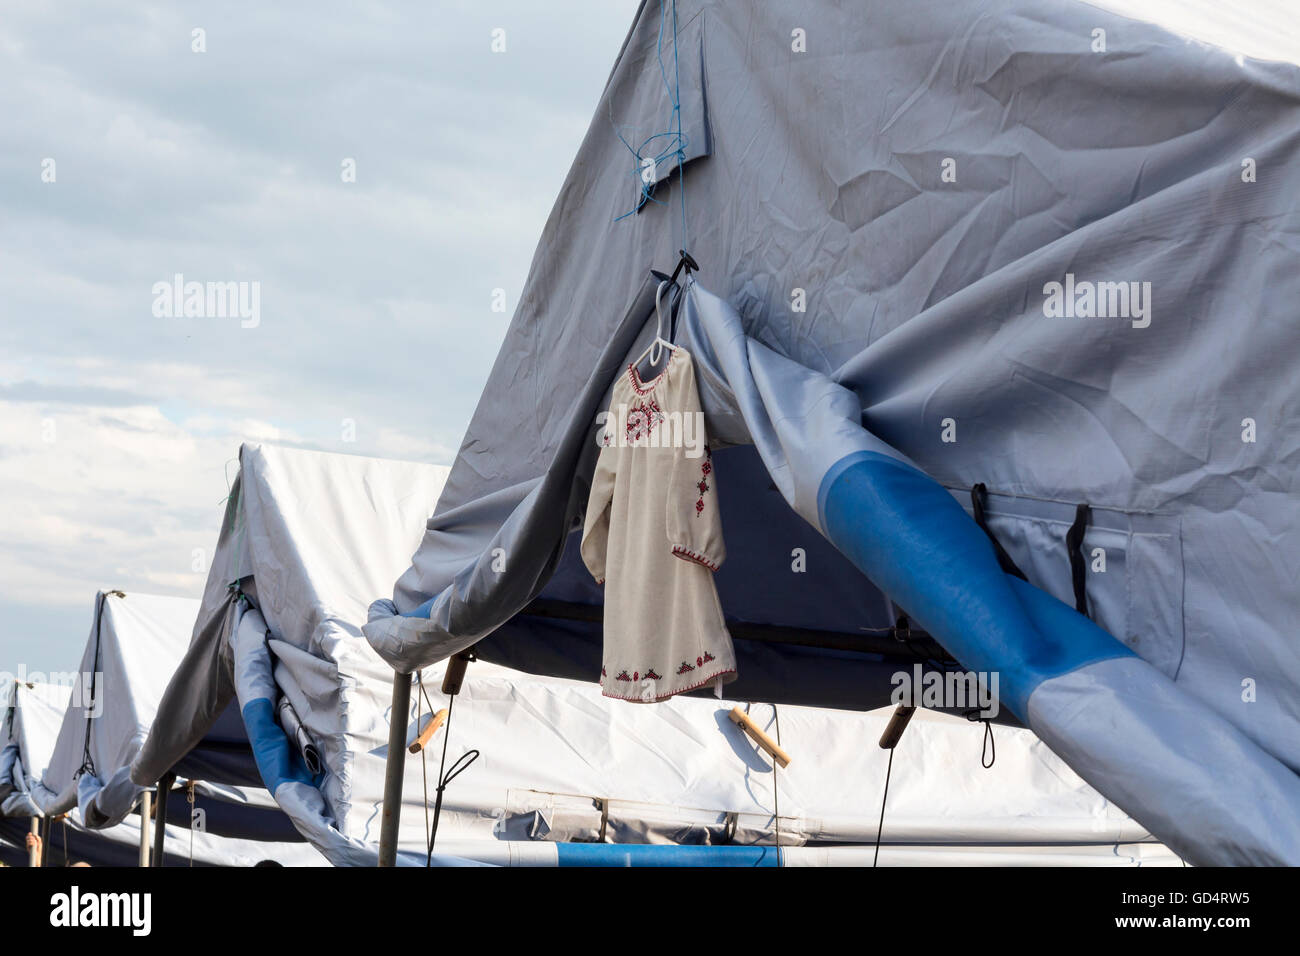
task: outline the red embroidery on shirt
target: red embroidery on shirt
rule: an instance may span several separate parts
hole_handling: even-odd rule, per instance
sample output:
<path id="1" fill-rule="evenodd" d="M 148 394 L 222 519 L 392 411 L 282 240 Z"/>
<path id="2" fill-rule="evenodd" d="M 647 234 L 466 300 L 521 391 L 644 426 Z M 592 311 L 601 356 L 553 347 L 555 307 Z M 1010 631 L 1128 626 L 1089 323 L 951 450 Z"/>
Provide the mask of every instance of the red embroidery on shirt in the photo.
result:
<path id="1" fill-rule="evenodd" d="M 657 402 L 652 399 L 630 407 L 625 426 L 627 443 L 633 443 L 649 435 L 653 429 L 665 420 L 665 416 Z"/>
<path id="2" fill-rule="evenodd" d="M 663 676 L 659 674 L 651 666 L 643 675 L 638 671 L 633 671 L 630 677 L 625 668 L 616 676 L 615 680 L 629 682 L 633 682 L 641 680 L 662 680 Z M 601 673 L 603 677 L 607 677 L 606 667 L 602 666 Z M 680 669 L 678 673 L 684 673 Z"/>
<path id="3" fill-rule="evenodd" d="M 713 571 L 718 571 L 719 565 L 711 561 L 703 555 L 679 545 L 673 547 L 672 551 L 673 555 L 698 563 Z"/>
<path id="4" fill-rule="evenodd" d="M 702 667 L 707 663 L 714 661 L 715 657 L 706 650 L 702 655 L 697 657 L 696 662 L 697 666 Z M 688 670 L 694 670 L 684 661 L 682 667 Z M 678 674 L 683 673 L 683 671 L 679 669 Z"/>
<path id="5" fill-rule="evenodd" d="M 629 378 L 633 389 L 637 394 L 642 395 L 650 393 L 664 377 L 667 371 L 667 366 L 648 384 L 643 382 L 637 369 L 634 364 L 629 364 L 628 369 Z M 673 353 L 669 353 L 669 363 L 671 363 Z"/>
<path id="6" fill-rule="evenodd" d="M 711 489 L 707 480 L 712 471 L 711 460 L 711 453 L 709 448 L 706 444 L 704 447 L 704 460 L 701 466 L 702 479 L 696 484 L 700 494 L 695 506 L 696 517 L 699 517 L 704 508 L 704 495 Z"/>
<path id="7" fill-rule="evenodd" d="M 695 668 L 684 660 L 676 672 L 679 676 L 694 670 Z"/>

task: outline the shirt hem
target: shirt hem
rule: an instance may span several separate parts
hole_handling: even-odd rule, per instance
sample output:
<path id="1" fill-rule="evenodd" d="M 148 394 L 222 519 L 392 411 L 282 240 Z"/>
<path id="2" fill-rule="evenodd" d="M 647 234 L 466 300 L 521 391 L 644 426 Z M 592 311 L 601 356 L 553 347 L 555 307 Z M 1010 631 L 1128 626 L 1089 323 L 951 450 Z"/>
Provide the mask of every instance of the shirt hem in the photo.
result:
<path id="1" fill-rule="evenodd" d="M 722 670 L 715 672 L 708 677 L 694 684 L 662 695 L 647 699 L 641 696 L 624 696 L 612 693 L 602 686 L 602 695 L 609 698 L 633 702 L 643 702 L 650 703 L 659 702 L 684 693 L 699 689 L 726 675 L 736 676 L 737 672 L 735 668 L 727 668 Z"/>

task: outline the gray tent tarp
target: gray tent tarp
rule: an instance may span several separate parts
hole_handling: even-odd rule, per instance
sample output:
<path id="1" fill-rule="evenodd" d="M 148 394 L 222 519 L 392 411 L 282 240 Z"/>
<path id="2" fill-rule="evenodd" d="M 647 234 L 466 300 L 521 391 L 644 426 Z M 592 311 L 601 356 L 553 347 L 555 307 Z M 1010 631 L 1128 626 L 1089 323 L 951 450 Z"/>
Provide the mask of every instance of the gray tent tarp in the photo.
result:
<path id="1" fill-rule="evenodd" d="M 599 592 L 577 559 L 575 546 L 610 384 L 653 333 L 656 278 L 686 246 L 702 268 L 672 299 L 676 337 L 696 358 L 715 460 L 730 557 L 717 577 L 724 607 L 738 631 L 778 638 L 738 640 L 738 698 L 868 708 L 884 702 L 898 661 L 873 641 L 905 610 L 967 668 L 1001 672 L 1008 707 L 1084 777 L 1192 863 L 1300 863 L 1300 656 L 1294 652 L 1300 553 L 1295 302 L 1300 301 L 1300 70 L 1291 62 L 1260 62 L 1082 2 L 1011 0 L 763 6 L 653 0 L 642 5 L 540 242 L 515 316 L 418 554 L 364 629 L 375 649 L 399 670 L 412 671 L 474 644 L 480 657 L 524 670 L 591 679 L 600 666 Z M 1029 583 L 1005 573 L 986 534 L 960 512 L 977 484 L 988 486 L 984 522 Z M 658 182 L 647 200 L 640 175 L 648 157 Z M 816 573 L 792 573 L 796 548 Z"/>

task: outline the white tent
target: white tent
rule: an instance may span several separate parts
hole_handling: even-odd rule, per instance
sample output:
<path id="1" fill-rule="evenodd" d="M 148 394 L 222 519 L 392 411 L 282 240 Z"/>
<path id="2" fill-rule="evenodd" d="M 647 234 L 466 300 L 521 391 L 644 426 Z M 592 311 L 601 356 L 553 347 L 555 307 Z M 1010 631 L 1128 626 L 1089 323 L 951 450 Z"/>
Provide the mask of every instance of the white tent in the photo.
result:
<path id="1" fill-rule="evenodd" d="M 893 710 L 858 712 L 790 706 L 752 705 L 749 713 L 769 736 L 776 736 L 793 761 L 781 769 L 728 718 L 729 709 L 745 703 L 684 695 L 649 707 L 603 698 L 596 683 L 539 677 L 478 661 L 471 665 L 453 713 L 447 763 L 472 748 L 482 755 L 447 791 L 437 844 L 445 852 L 500 863 L 543 865 L 608 862 L 600 849 L 564 845 L 582 843 L 772 846 L 778 812 L 783 863 L 871 863 L 889 752 L 876 745 Z M 1178 864 L 1177 858 L 1074 774 L 1026 729 L 995 727 L 996 759 L 985 769 L 984 725 L 937 712 L 918 711 L 895 755 L 879 857 L 882 865 L 1026 864 L 1115 865 Z M 432 794 L 437 778 L 436 746 L 425 769 L 408 757 L 401 846 L 409 851 L 420 839 L 424 779 Z M 426 671 L 423 683 L 435 710 L 450 702 L 438 692 L 443 664 Z M 379 807 L 378 765 L 370 808 Z M 473 841 L 509 840 L 492 851 Z"/>
<path id="2" fill-rule="evenodd" d="M 421 757 L 408 756 L 400 845 L 402 863 L 425 863 L 427 808 L 433 801 L 443 743 L 449 767 L 471 749 L 480 754 L 445 790 L 435 861 L 539 865 L 624 862 L 644 844 L 656 844 L 680 863 L 699 850 L 742 853 L 741 862 L 772 850 L 779 812 L 781 862 L 871 862 L 888 755 L 875 744 L 889 715 L 755 704 L 750 713 L 794 758 L 787 769 L 776 768 L 726 716 L 733 702 L 694 696 L 645 707 L 603 698 L 596 683 L 536 676 L 484 662 L 472 663 L 450 718 Z M 236 697 L 266 783 L 300 831 L 335 864 L 373 865 L 379 836 L 392 673 L 359 634 L 369 600 L 386 588 L 420 541 L 420 516 L 432 512 L 446 475 L 440 467 L 245 445 L 192 644 L 164 696 L 152 730 L 132 768 L 136 785 L 147 785 L 194 747 Z M 880 863 L 1100 863 L 1178 862 L 1163 847 L 1085 784 L 1024 729 L 995 728 L 997 759 L 991 770 L 980 768 L 983 725 L 924 711 L 911 723 L 894 762 Z M 408 739 L 449 702 L 439 691 L 444 664 L 427 669 L 406 722 Z M 302 736 L 283 726 L 282 699 L 302 723 Z M 318 773 L 303 758 L 304 746 L 319 756 Z"/>
<path id="3" fill-rule="evenodd" d="M 0 712 L 3 716 L 3 731 L 0 735 L 0 814 L 9 817 L 41 815 L 41 811 L 31 797 L 31 790 L 44 773 L 54 749 L 55 739 L 73 690 L 71 686 L 54 683 L 15 681 L 0 689 Z"/>
<path id="4" fill-rule="evenodd" d="M 11 865 L 27 866 L 25 840 L 32 818 L 43 816 L 29 793 L 48 767 L 72 696 L 82 691 L 69 685 L 19 682 L 7 688 L 8 694 L 0 703 L 4 716 L 3 737 L 0 741 L 0 859 Z M 46 841 L 46 865 L 58 866 L 81 861 L 96 866 L 135 866 L 139 860 L 140 835 L 139 814 L 130 814 L 118 825 L 96 829 L 86 827 L 78 806 L 65 813 L 41 821 Z M 288 865 L 324 862 L 307 847 L 230 838 L 191 827 L 189 806 L 185 803 L 186 823 L 166 825 L 166 866 L 250 866 L 267 858 Z M 195 806 L 203 811 L 217 804 L 211 789 L 198 785 Z"/>
<path id="5" fill-rule="evenodd" d="M 32 797 L 43 812 L 58 814 L 80 805 L 89 819 L 102 827 L 120 822 L 134 807 L 142 788 L 133 787 L 124 770 L 151 722 L 163 686 L 177 659 L 177 636 L 185 633 L 187 621 L 197 604 L 192 600 L 110 591 L 96 595 L 92 626 L 79 668 L 78 698 L 63 720 L 49 765 L 32 789 Z"/>
<path id="6" fill-rule="evenodd" d="M 6 812 L 37 813 L 51 817 L 71 812 L 75 826 L 111 836 L 114 842 L 139 841 L 139 803 L 144 789 L 129 780 L 129 766 L 154 719 L 161 693 L 183 655 L 198 601 L 112 591 L 97 594 L 90 634 L 73 687 L 65 690 L 58 708 L 42 697 L 37 705 L 14 707 L 13 764 L 22 766 L 23 797 L 6 801 Z M 325 861 L 294 832 L 255 777 L 204 776 L 200 780 L 185 766 L 178 792 L 169 800 L 164 847 L 172 863 L 186 860 L 215 865 L 248 865 L 267 858 L 288 865 L 320 865 Z M 236 737 L 219 724 L 206 744 L 223 750 L 228 763 L 249 748 L 241 729 Z M 33 696 L 19 687 L 19 703 Z M 205 761 L 190 761 L 190 767 L 204 767 Z M 18 790 L 17 774 L 9 774 Z"/>

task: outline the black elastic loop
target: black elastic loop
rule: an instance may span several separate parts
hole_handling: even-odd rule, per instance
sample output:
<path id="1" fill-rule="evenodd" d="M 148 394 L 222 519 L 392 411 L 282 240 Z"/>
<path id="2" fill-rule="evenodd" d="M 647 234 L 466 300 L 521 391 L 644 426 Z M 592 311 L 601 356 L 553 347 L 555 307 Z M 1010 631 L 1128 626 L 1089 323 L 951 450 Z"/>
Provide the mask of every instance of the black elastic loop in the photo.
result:
<path id="1" fill-rule="evenodd" d="M 990 718 L 981 716 L 981 711 L 974 709 L 963 711 L 963 716 L 968 720 L 974 722 L 982 722 L 985 727 L 985 732 L 981 752 L 981 765 L 986 769 L 991 769 L 996 761 L 996 745 Z"/>
<path id="2" fill-rule="evenodd" d="M 464 753 L 455 761 L 442 780 L 438 788 L 438 792 L 443 791 L 453 779 L 466 769 L 477 759 L 480 754 L 479 750 L 473 749 Z"/>
<path id="3" fill-rule="evenodd" d="M 977 483 L 972 487 L 971 494 L 972 507 L 974 520 L 987 536 L 992 544 L 999 563 L 1003 571 L 1027 582 L 1027 578 L 1014 562 L 1002 546 L 988 526 L 984 514 L 985 509 L 984 500 L 987 493 L 987 487 L 982 483 Z"/>
<path id="4" fill-rule="evenodd" d="M 991 720 L 984 719 L 985 731 L 985 735 L 981 753 L 981 763 L 984 769 L 991 769 L 995 763 L 996 759 L 996 747 Z"/>
<path id="5" fill-rule="evenodd" d="M 1086 559 L 1083 548 L 1083 541 L 1090 515 L 1090 507 L 1085 503 L 1080 503 L 1077 507 L 1074 521 L 1066 535 L 1066 544 L 1070 563 L 1076 610 L 1081 614 L 1088 616 L 1086 597 Z"/>
<path id="6" fill-rule="evenodd" d="M 429 838 L 427 851 L 426 866 L 431 866 L 432 858 L 439 823 L 444 791 L 453 779 L 465 770 L 479 757 L 480 753 L 478 749 L 472 749 L 461 755 L 446 772 L 441 778 L 436 791 L 435 803 L 432 827 Z M 447 725 L 444 729 L 444 744 L 443 759 L 445 762 L 445 749 L 450 730 L 450 706 Z"/>

